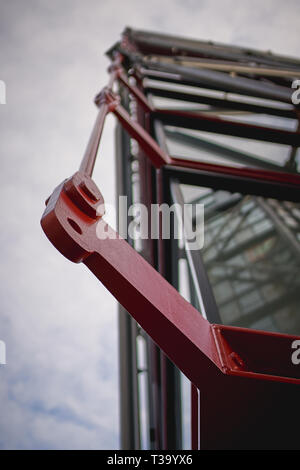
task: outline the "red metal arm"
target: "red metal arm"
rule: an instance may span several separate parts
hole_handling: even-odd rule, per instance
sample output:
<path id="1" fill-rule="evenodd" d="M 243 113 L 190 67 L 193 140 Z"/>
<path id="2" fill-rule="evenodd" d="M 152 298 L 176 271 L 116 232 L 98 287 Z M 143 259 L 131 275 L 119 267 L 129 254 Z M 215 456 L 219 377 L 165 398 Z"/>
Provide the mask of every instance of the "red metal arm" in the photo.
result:
<path id="1" fill-rule="evenodd" d="M 300 371 L 296 377 L 291 361 L 287 361 L 286 354 L 290 352 L 290 345 L 295 337 L 258 332 L 236 328 L 211 325 L 150 265 L 102 220 L 103 211 L 103 199 L 99 190 L 91 178 L 106 115 L 112 110 L 124 127 L 138 142 L 156 167 L 176 162 L 180 164 L 179 160 L 172 160 L 140 125 L 134 121 L 120 104 L 119 97 L 112 92 L 114 80 L 123 73 L 120 65 L 122 59 L 118 54 L 113 64 L 109 83 L 96 98 L 99 113 L 89 143 L 78 172 L 58 187 L 47 201 L 47 207 L 42 218 L 42 227 L 50 240 L 62 254 L 72 261 L 85 263 L 150 335 L 154 340 L 190 379 L 199 388 L 204 372 L 220 378 L 220 373 L 287 382 L 298 383 L 300 378 Z M 273 354 L 265 355 L 266 361 L 256 360 L 254 355 L 247 350 L 247 360 L 240 359 L 245 353 L 243 343 L 235 341 L 241 337 L 258 342 L 263 336 Z M 100 204 L 102 208 L 102 213 L 96 212 Z M 281 346 L 278 351 L 278 339 L 280 335 Z M 106 235 L 103 239 L 99 238 L 99 232 Z M 198 369 L 193 366 L 194 360 L 198 365 Z M 274 366 L 272 357 L 277 358 Z M 254 169 L 253 176 L 258 177 Z M 237 348 L 231 345 L 238 344 Z"/>
<path id="2" fill-rule="evenodd" d="M 74 176 L 58 186 L 49 199 L 41 222 L 44 232 L 56 248 L 71 261 L 84 263 L 136 320 L 166 354 L 198 388 L 201 394 L 200 421 L 201 448 L 247 448 L 247 441 L 251 448 L 259 448 L 260 439 L 255 435 L 258 419 L 261 433 L 266 436 L 263 445 L 272 448 L 279 446 L 294 448 L 297 444 L 297 436 L 291 426 L 291 419 L 296 419 L 298 407 L 298 398 L 300 379 L 300 370 L 291 363 L 291 344 L 298 337 L 210 324 L 150 265 L 102 220 L 103 200 L 100 192 L 90 177 L 78 171 Z M 99 203 L 102 209 L 102 213 L 96 213 Z M 228 434 L 228 426 L 236 430 Z M 107 238 L 102 240 L 103 234 L 107 234 Z"/>
<path id="3" fill-rule="evenodd" d="M 156 167 L 174 162 L 158 147 L 156 143 L 128 114 L 120 105 L 117 97 L 111 91 L 115 75 L 111 76 L 110 84 L 98 98 L 99 114 L 85 155 L 79 171 L 58 186 L 48 200 L 41 222 L 43 230 L 51 242 L 65 257 L 74 262 L 83 262 L 136 320 L 166 354 L 183 372 L 201 392 L 200 423 L 205 430 L 200 436 L 201 448 L 247 448 L 247 441 L 251 448 L 259 448 L 259 435 L 265 435 L 263 448 L 295 448 L 298 438 L 291 425 L 291 419 L 299 418 L 298 398 L 300 379 L 300 367 L 295 367 L 291 360 L 291 343 L 299 337 L 211 324 L 178 293 L 173 287 L 103 220 L 103 199 L 99 190 L 91 178 L 105 117 L 108 111 L 113 111 L 128 131 L 139 143 Z M 193 396 L 194 407 L 199 397 L 199 390 Z M 256 436 L 257 420 L 259 420 L 260 434 Z M 228 433 L 228 426 L 236 431 Z"/>
<path id="4" fill-rule="evenodd" d="M 296 337 L 237 328 L 212 325 L 200 315 L 198 311 L 179 294 L 172 286 L 102 219 L 103 209 L 101 214 L 97 213 L 97 206 L 103 207 L 103 197 L 92 179 L 80 172 L 78 172 L 57 188 L 48 201 L 47 206 L 42 218 L 42 226 L 48 238 L 61 253 L 73 262 L 83 262 L 130 313 L 153 339 L 190 379 L 198 388 L 211 375 L 220 378 L 220 373 L 288 382 L 300 383 L 300 372 L 295 378 L 295 369 L 289 359 L 292 342 Z M 270 352 L 265 362 L 256 356 L 256 351 L 247 351 L 241 339 L 257 345 L 260 340 L 266 341 Z M 278 349 L 278 337 L 282 340 Z"/>

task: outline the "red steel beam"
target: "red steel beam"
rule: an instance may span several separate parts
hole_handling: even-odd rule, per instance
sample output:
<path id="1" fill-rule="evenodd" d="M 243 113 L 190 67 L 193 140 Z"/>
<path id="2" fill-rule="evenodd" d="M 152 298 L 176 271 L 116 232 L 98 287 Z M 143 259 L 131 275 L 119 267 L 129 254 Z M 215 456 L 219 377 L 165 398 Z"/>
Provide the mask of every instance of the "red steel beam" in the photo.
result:
<path id="1" fill-rule="evenodd" d="M 171 164 L 171 159 L 167 153 L 163 151 L 152 137 L 145 131 L 141 125 L 133 120 L 129 114 L 121 105 L 117 105 L 113 110 L 113 112 L 116 116 L 124 128 L 127 130 L 131 137 L 135 139 L 139 144 L 153 164 L 157 169 L 167 164 Z"/>
<path id="2" fill-rule="evenodd" d="M 123 239 L 96 214 L 97 206 L 103 202 L 99 191 L 92 180 L 78 171 L 74 176 L 56 188 L 49 200 L 41 222 L 44 231 L 49 239 L 60 252 L 73 262 L 82 262 L 93 272 L 160 347 L 177 363 L 187 376 L 199 386 L 201 381 L 199 370 L 195 370 L 190 359 L 194 357 L 200 368 L 217 375 L 222 366 L 214 342 L 214 337 L 210 325 L 175 289 Z M 106 240 L 98 238 L 100 234 L 107 234 Z"/>
<path id="3" fill-rule="evenodd" d="M 108 111 L 113 111 L 132 137 L 136 139 L 151 161 L 158 168 L 166 164 L 178 164 L 178 160 L 169 157 L 139 124 L 135 123 L 119 103 L 118 98 L 110 91 L 115 77 L 113 71 L 109 85 L 97 100 L 100 105 L 100 110 L 80 171 L 59 185 L 48 200 L 41 222 L 42 228 L 49 239 L 62 254 L 73 262 L 83 262 L 107 288 L 167 355 L 182 371 L 200 391 L 200 405 L 198 429 L 202 448 L 260 448 L 262 435 L 264 446 L 271 448 L 292 448 L 297 442 L 297 436 L 291 424 L 291 418 L 300 419 L 298 400 L 300 377 L 300 368 L 296 368 L 291 360 L 292 343 L 300 337 L 210 324 L 163 277 L 103 220 L 103 197 L 90 176 L 94 165 L 105 117 Z M 274 172 L 275 182 L 287 178 L 291 184 L 298 184 L 299 176 Z M 273 173 L 257 170 L 260 175 L 271 178 Z M 218 169 L 213 165 L 213 171 L 225 172 L 223 167 Z M 248 169 L 239 169 L 242 175 L 247 175 Z M 256 173 L 249 176 L 259 178 Z M 259 433 L 257 429 L 257 419 L 259 423 Z M 229 422 L 232 430 L 228 432 Z M 187 167 L 191 163 L 183 162 Z M 195 431 L 195 419 L 192 424 Z"/>
<path id="4" fill-rule="evenodd" d="M 128 78 L 123 68 L 119 67 L 117 73 L 117 77 L 120 82 L 121 83 L 126 86 L 129 91 L 138 101 L 145 111 L 149 113 L 154 112 L 154 109 L 149 102 L 146 97 L 139 88 L 131 84 L 130 83 Z"/>
<path id="5" fill-rule="evenodd" d="M 295 448 L 298 437 L 291 423 L 294 418 L 296 423 L 300 419 L 298 402 L 300 379 L 300 367 L 295 367 L 291 360 L 292 342 L 300 337 L 211 324 L 190 304 L 143 258 L 103 220 L 103 197 L 91 178 L 78 171 L 69 179 L 57 187 L 49 199 L 41 221 L 42 228 L 51 242 L 65 257 L 74 262 L 83 262 L 135 319 L 154 341 L 200 391 L 200 434 L 201 448 L 256 448 L 263 444 L 269 448 Z"/>
<path id="6" fill-rule="evenodd" d="M 204 375 L 220 376 L 224 374 L 235 375 L 300 384 L 300 368 L 297 377 L 292 363 L 287 360 L 292 341 L 298 337 L 230 327 L 212 325 L 200 315 L 198 311 L 180 295 L 176 289 L 171 285 L 102 219 L 103 211 L 103 197 L 92 179 L 80 172 L 78 172 L 58 187 L 47 202 L 47 206 L 42 218 L 42 226 L 48 238 L 61 253 L 73 262 L 83 262 L 108 289 L 180 369 L 199 387 L 203 384 Z M 246 357 L 243 342 L 239 338 L 248 343 L 254 341 L 257 347 L 260 342 L 267 344 L 270 351 L 275 354 L 274 361 L 268 353 L 265 361 L 256 362 L 256 350 Z M 247 366 L 237 359 L 241 353 L 252 367 Z M 237 344 L 237 348 L 232 348 L 231 344 Z M 99 204 L 102 212 L 99 214 Z"/>
<path id="7" fill-rule="evenodd" d="M 276 171 L 244 167 L 237 167 L 211 163 L 186 159 L 183 159 L 171 157 L 171 165 L 183 168 L 188 168 L 196 170 L 208 171 L 210 172 L 248 178 L 255 180 L 270 181 L 300 186 L 300 174 L 288 173 L 284 171 Z"/>

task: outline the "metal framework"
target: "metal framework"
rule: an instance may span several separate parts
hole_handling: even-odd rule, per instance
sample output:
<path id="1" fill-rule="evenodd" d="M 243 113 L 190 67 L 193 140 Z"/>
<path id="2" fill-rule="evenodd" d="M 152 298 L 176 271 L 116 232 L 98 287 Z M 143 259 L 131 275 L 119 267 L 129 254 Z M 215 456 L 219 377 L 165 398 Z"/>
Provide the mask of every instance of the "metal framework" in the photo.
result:
<path id="1" fill-rule="evenodd" d="M 126 29 L 121 40 L 107 52 L 112 60 L 109 83 L 95 99 L 99 112 L 79 171 L 58 186 L 48 200 L 41 224 L 48 238 L 61 253 L 73 262 L 83 262 L 119 301 L 121 429 L 122 448 L 182 449 L 182 372 L 191 383 L 191 448 L 196 449 L 235 449 L 298 448 L 298 437 L 300 368 L 291 361 L 293 341 L 299 339 L 300 329 L 299 305 L 300 231 L 298 148 L 300 144 L 299 111 L 291 102 L 291 83 L 300 73 L 300 62 L 293 59 L 247 49 Z M 91 178 L 106 116 L 111 111 L 118 119 L 116 134 L 117 183 L 119 194 L 127 196 L 127 203 L 143 202 L 149 209 L 153 203 L 183 206 L 187 202 L 205 204 L 205 243 L 203 249 L 190 250 L 188 239 L 181 247 L 171 231 L 171 239 L 146 239 L 139 247 L 133 239 L 124 240 L 103 221 L 103 197 Z M 187 277 L 190 303 L 178 293 Z M 187 269 L 187 276 L 183 276 L 180 269 L 183 262 Z"/>

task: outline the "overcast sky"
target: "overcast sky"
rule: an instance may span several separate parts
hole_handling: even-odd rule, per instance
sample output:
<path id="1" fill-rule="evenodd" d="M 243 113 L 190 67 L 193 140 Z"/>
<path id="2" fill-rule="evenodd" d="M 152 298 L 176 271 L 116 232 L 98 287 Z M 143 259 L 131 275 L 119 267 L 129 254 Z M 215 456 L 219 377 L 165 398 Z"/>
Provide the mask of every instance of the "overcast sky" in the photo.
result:
<path id="1" fill-rule="evenodd" d="M 75 172 L 83 154 L 96 114 L 93 97 L 106 83 L 108 61 L 103 53 L 118 40 L 125 26 L 258 48 L 298 57 L 300 4 L 299 0 L 190 0 L 112 1 L 94 0 L 0 0 L 0 79 L 5 81 L 7 88 L 7 105 L 0 105 L 1 205 L 1 226 L 0 339 L 7 344 L 7 365 L 0 367 L 0 448 L 34 449 L 119 448 L 118 405 L 117 309 L 113 298 L 83 265 L 76 265 L 64 259 L 46 239 L 39 224 L 45 200 L 61 181 Z M 104 133 L 94 177 L 107 202 L 114 202 L 114 120 L 110 116 Z"/>

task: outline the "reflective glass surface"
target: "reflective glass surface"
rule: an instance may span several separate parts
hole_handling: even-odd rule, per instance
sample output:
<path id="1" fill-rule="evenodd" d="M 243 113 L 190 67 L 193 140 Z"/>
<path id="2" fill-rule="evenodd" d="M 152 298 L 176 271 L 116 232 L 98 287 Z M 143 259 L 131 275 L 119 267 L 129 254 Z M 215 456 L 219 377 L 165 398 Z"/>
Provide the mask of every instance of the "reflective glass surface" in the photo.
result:
<path id="1" fill-rule="evenodd" d="M 300 334 L 300 204 L 235 193 L 181 185 L 186 203 L 191 201 L 204 204 L 204 225 L 205 237 L 204 246 L 201 251 L 202 258 L 219 311 L 222 323 L 231 325 L 292 334 Z"/>

